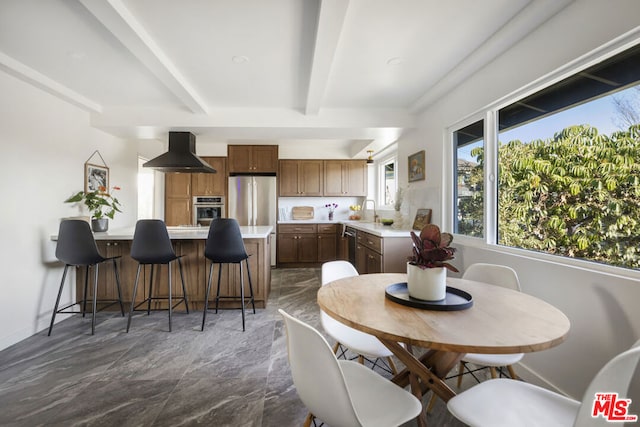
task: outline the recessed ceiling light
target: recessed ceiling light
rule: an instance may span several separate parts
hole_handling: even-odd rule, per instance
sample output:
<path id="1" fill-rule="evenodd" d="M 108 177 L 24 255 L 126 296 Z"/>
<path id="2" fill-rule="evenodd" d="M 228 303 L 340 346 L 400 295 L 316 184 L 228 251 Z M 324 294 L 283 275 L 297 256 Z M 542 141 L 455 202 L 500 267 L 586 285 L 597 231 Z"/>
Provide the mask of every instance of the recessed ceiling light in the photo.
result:
<path id="1" fill-rule="evenodd" d="M 247 63 L 249 62 L 249 58 L 245 56 L 233 56 L 232 58 L 232 62 L 238 64 Z"/>
<path id="2" fill-rule="evenodd" d="M 399 65 L 403 62 L 402 58 L 398 57 L 394 57 L 392 58 L 391 58 L 387 61 L 387 65 L 391 65 L 396 66 L 394 65 Z"/>

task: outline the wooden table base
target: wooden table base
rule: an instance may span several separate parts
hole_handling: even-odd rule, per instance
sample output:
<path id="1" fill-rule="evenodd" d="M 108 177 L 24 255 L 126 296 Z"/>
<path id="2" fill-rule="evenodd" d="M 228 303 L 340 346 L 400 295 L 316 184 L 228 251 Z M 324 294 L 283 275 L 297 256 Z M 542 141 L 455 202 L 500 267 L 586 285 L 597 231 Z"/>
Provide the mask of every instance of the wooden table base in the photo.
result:
<path id="1" fill-rule="evenodd" d="M 407 385 L 411 385 L 411 392 L 422 402 L 423 394 L 429 390 L 446 402 L 457 394 L 444 382 L 446 375 L 456 366 L 463 357 L 463 353 L 428 350 L 419 358 L 415 356 L 411 344 L 404 347 L 398 343 L 387 339 L 379 339 L 407 367 L 397 374 L 392 381 L 404 389 Z M 418 426 L 426 427 L 426 411 L 424 407 L 418 418 Z"/>

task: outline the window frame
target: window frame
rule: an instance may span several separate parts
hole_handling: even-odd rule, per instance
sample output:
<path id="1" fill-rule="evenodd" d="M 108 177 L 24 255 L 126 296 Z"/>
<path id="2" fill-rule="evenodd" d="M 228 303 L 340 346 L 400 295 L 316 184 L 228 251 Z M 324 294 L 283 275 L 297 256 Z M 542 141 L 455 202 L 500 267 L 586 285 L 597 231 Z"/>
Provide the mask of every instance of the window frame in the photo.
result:
<path id="1" fill-rule="evenodd" d="M 395 150 L 390 152 L 376 161 L 377 186 L 376 191 L 376 202 L 378 210 L 393 210 L 395 209 L 394 205 L 383 204 L 385 201 L 385 186 L 386 176 L 384 168 L 386 164 L 393 162 L 394 164 L 395 181 L 396 185 L 395 191 L 397 192 L 399 186 L 398 179 L 398 158 L 397 151 Z"/>
<path id="2" fill-rule="evenodd" d="M 455 195 L 456 175 L 456 149 L 453 132 L 484 118 L 485 146 L 485 198 L 484 202 L 485 236 L 482 238 L 456 234 L 454 241 L 463 246 L 475 247 L 499 253 L 503 253 L 596 271 L 634 279 L 640 279 L 640 271 L 596 262 L 584 259 L 550 254 L 527 249 L 500 245 L 497 242 L 498 208 L 497 204 L 498 144 L 498 114 L 499 110 L 603 61 L 637 45 L 640 44 L 640 28 L 615 39 L 585 54 L 549 73 L 481 108 L 445 128 L 445 153 L 446 158 L 445 167 L 443 206 L 443 226 L 453 231 L 456 199 Z"/>

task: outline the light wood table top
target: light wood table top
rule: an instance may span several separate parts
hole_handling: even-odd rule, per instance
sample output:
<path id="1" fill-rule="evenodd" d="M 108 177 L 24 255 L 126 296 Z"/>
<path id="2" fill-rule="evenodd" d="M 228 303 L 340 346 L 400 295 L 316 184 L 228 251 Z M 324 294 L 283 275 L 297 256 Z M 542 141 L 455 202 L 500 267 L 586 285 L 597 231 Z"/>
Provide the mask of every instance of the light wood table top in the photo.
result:
<path id="1" fill-rule="evenodd" d="M 493 285 L 463 279 L 447 278 L 447 285 L 466 291 L 473 296 L 473 307 L 458 311 L 438 311 L 413 308 L 396 303 L 385 297 L 385 288 L 389 285 L 406 281 L 406 274 L 369 274 L 339 280 L 323 286 L 318 293 L 318 302 L 321 308 L 331 316 L 354 328 L 386 340 L 401 342 L 435 350 L 460 353 L 486 353 L 499 354 L 541 351 L 556 346 L 565 340 L 570 328 L 570 321 L 561 311 L 544 301 L 530 295 Z"/>

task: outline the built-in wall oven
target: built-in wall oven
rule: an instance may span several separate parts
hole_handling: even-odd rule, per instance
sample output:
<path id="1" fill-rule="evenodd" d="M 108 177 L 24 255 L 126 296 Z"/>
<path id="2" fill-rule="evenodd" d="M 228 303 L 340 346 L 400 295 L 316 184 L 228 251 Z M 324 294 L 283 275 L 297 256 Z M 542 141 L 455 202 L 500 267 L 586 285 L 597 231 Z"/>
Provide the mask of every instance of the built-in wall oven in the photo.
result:
<path id="1" fill-rule="evenodd" d="M 225 198 L 222 196 L 193 196 L 193 225 L 210 226 L 211 221 L 217 218 L 225 218 Z"/>

